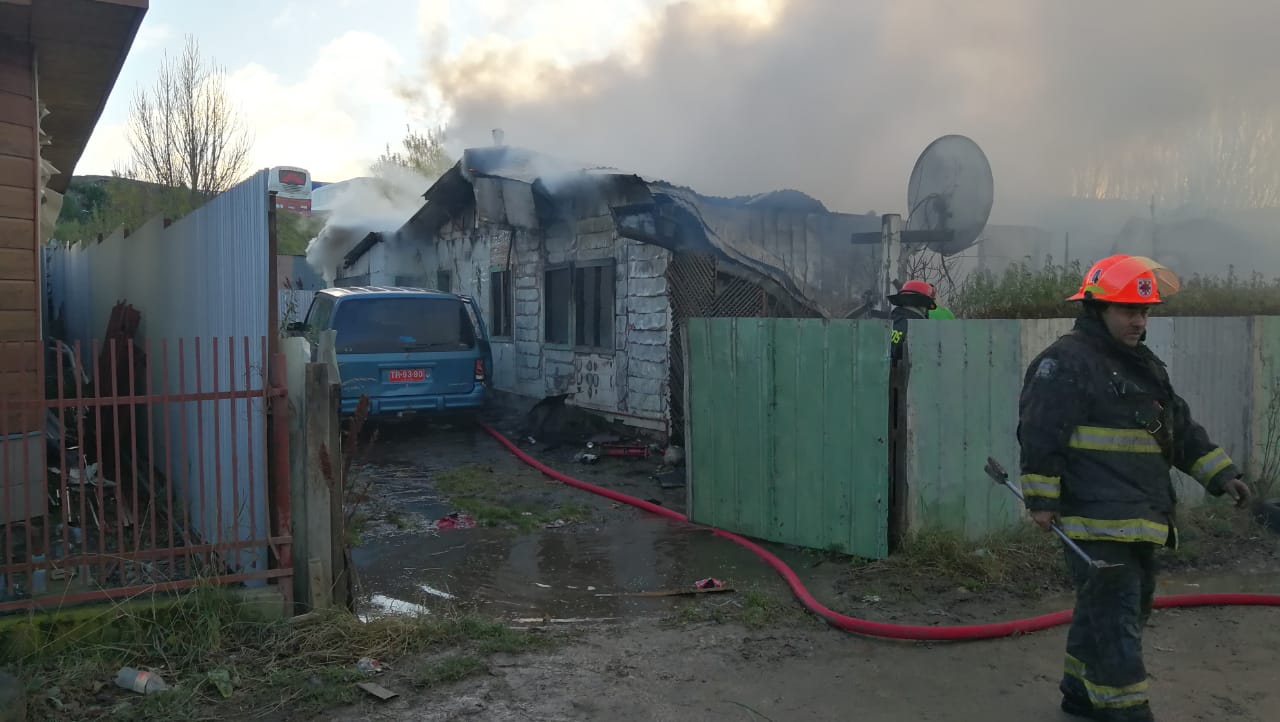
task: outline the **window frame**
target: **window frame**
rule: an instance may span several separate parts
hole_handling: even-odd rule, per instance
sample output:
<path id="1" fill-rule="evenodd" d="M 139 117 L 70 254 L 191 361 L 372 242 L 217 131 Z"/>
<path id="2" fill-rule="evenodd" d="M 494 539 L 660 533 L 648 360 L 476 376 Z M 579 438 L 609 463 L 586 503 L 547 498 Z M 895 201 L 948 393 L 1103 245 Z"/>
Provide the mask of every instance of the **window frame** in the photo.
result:
<path id="1" fill-rule="evenodd" d="M 613 258 L 577 262 L 572 264 L 571 283 L 571 338 L 575 351 L 602 354 L 614 354 L 616 347 L 617 267 Z M 601 340 L 603 345 L 591 345 L 578 338 L 577 329 L 582 316 L 583 309 L 579 308 L 579 271 L 586 271 L 592 269 L 601 269 L 602 276 L 607 268 L 609 278 L 608 291 L 610 302 L 606 309 L 601 305 L 602 314 L 601 318 L 608 318 L 608 331 Z"/>

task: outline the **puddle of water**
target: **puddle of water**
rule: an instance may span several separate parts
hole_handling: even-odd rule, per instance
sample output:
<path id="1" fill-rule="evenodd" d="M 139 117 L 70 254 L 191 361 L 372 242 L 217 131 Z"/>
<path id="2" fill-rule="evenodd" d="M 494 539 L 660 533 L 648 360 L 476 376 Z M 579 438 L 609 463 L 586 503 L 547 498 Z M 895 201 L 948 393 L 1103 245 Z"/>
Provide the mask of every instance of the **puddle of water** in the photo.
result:
<path id="1" fill-rule="evenodd" d="M 774 576 L 752 553 L 705 531 L 659 519 L 643 517 L 611 522 L 607 526 L 581 525 L 523 535 L 483 528 L 450 531 L 432 535 L 417 533 L 385 537 L 357 548 L 353 554 L 365 591 L 430 607 L 465 602 L 485 613 L 504 617 L 574 619 L 602 619 L 667 609 L 678 598 L 626 596 L 638 592 L 692 590 L 696 581 L 713 576 L 736 588 L 753 587 Z"/>

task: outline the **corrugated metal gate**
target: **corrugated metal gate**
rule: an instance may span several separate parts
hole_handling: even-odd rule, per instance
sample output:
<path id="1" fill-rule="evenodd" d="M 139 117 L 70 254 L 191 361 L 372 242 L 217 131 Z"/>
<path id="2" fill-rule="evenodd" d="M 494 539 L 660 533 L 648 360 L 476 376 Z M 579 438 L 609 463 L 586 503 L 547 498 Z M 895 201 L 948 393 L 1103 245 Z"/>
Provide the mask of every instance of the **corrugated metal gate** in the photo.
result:
<path id="1" fill-rule="evenodd" d="M 689 410 L 687 464 L 695 483 L 690 485 L 689 516 L 693 521 L 733 530 L 763 540 L 838 551 L 868 558 L 882 558 L 888 554 L 889 493 L 887 355 L 888 324 L 884 321 L 827 321 L 816 319 L 695 318 L 686 320 L 688 380 L 685 403 Z"/>

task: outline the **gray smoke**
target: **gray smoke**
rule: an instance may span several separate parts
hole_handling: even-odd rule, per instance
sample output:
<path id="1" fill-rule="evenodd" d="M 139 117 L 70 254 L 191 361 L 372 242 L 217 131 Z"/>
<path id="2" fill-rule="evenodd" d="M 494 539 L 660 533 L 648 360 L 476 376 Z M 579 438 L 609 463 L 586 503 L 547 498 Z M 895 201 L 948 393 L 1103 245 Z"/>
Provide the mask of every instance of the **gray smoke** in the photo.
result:
<path id="1" fill-rule="evenodd" d="M 1034 222 L 1046 201 L 1065 196 L 1143 199 L 1156 195 L 1161 203 L 1255 206 L 1280 202 L 1280 147 L 1274 137 L 1275 89 L 1280 86 L 1280 4 L 1271 0 L 1033 0 L 846 2 L 831 0 L 789 0 L 771 25 L 755 30 L 680 3 L 667 9 L 656 27 L 638 28 L 628 49 L 642 59 L 634 64 L 619 56 L 568 69 L 540 68 L 538 87 L 514 92 L 502 85 L 506 70 L 528 60 L 514 51 L 496 51 L 464 61 L 431 60 L 427 71 L 454 112 L 449 137 L 467 146 L 490 144 L 490 128 L 503 127 L 509 143 L 665 178 L 712 194 L 735 195 L 791 186 L 814 195 L 836 210 L 904 210 L 907 178 L 917 155 L 932 138 L 952 132 L 971 136 L 988 152 L 998 189 L 993 222 Z M 1243 162 L 1222 161 L 1227 145 Z"/>

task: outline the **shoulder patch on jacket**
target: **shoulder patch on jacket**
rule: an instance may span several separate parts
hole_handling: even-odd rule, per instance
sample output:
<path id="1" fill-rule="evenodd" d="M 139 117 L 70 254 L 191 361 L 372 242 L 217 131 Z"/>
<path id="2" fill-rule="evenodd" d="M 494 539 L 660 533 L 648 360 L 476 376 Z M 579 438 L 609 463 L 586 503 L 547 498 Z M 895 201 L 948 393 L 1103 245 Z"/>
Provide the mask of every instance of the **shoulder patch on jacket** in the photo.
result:
<path id="1" fill-rule="evenodd" d="M 1051 358 L 1045 358 L 1040 363 L 1035 370 L 1034 377 L 1040 379 L 1048 379 L 1052 378 L 1057 368 L 1057 361 Z"/>

